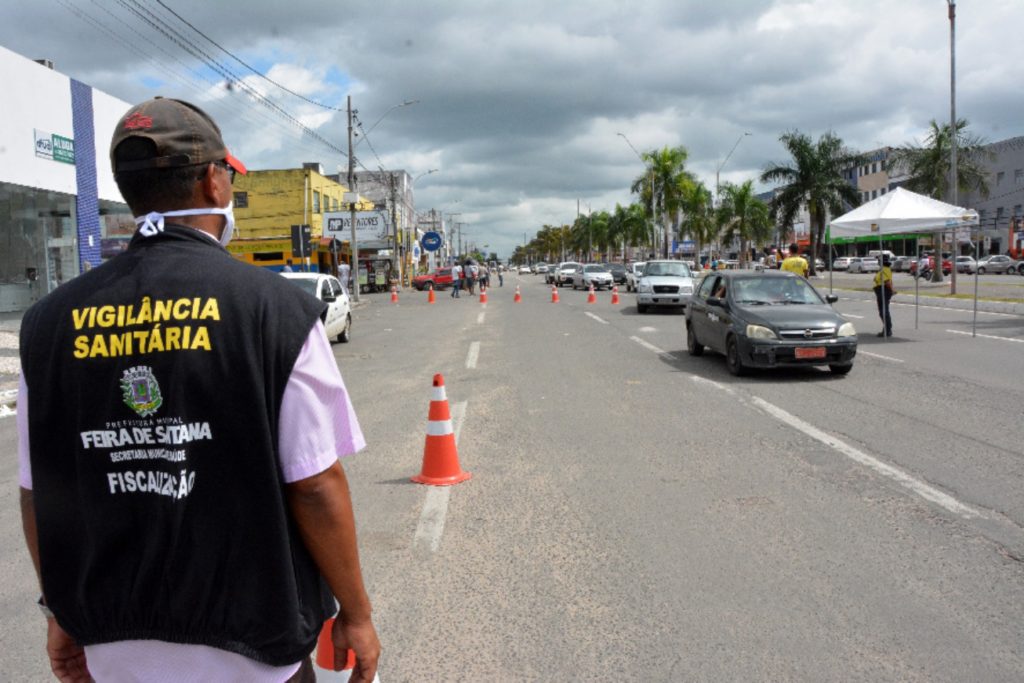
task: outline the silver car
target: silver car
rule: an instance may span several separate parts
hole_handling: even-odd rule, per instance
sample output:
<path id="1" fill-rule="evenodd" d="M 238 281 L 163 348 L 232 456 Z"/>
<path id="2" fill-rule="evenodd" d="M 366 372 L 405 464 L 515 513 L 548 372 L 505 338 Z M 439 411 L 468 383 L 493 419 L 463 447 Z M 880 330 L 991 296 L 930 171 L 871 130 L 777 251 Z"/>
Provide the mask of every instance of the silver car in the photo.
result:
<path id="1" fill-rule="evenodd" d="M 646 262 L 634 262 L 627 269 L 627 280 L 626 285 L 627 291 L 635 291 L 637 283 L 642 275 Z"/>
<path id="2" fill-rule="evenodd" d="M 1024 266 L 1024 262 L 1019 263 L 1008 256 L 1004 255 L 993 255 L 988 257 L 980 259 L 976 265 L 977 272 L 982 274 L 987 272 L 992 273 L 1011 273 L 1020 272 L 1024 275 L 1024 270 L 1019 270 Z"/>
<path id="3" fill-rule="evenodd" d="M 585 264 L 577 267 L 572 277 L 572 285 L 573 289 L 581 288 L 586 290 L 592 285 L 596 291 L 606 287 L 610 290 L 613 285 L 613 277 L 610 270 L 606 264 Z"/>
<path id="4" fill-rule="evenodd" d="M 689 302 L 694 290 L 694 280 L 692 272 L 686 264 L 680 261 L 665 260 L 647 261 L 644 268 L 643 274 L 637 282 L 637 313 L 645 313 L 650 306 L 684 308 Z"/>

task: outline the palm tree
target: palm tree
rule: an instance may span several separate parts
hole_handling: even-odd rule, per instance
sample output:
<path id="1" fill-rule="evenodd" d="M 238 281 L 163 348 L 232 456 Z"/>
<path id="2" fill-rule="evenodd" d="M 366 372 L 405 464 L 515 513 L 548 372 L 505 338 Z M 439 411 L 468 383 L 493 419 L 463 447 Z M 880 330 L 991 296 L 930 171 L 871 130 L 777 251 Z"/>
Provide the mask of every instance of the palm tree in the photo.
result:
<path id="1" fill-rule="evenodd" d="M 761 243 L 770 238 L 773 227 L 769 206 L 755 196 L 752 179 L 739 186 L 728 183 L 722 187 L 723 193 L 721 204 L 717 212 L 716 221 L 724 240 L 729 242 L 739 238 L 740 244 L 740 268 L 747 264 L 751 242 Z"/>
<path id="2" fill-rule="evenodd" d="M 843 172 L 864 162 L 862 157 L 846 148 L 841 139 L 831 132 L 824 133 L 815 144 L 808 135 L 795 131 L 781 135 L 780 140 L 792 157 L 792 163 L 769 165 L 761 175 L 761 182 L 781 181 L 785 184 L 771 201 L 771 212 L 783 227 L 791 225 L 802 206 L 806 206 L 811 218 L 809 273 L 815 274 L 815 257 L 819 256 L 819 246 L 823 236 L 827 214 L 840 215 L 847 206 L 856 206 L 861 202 L 858 192 L 843 176 Z"/>
<path id="3" fill-rule="evenodd" d="M 933 118 L 924 145 L 918 145 L 916 141 L 895 148 L 890 155 L 886 169 L 891 173 L 905 172 L 910 176 L 903 185 L 908 189 L 941 200 L 952 200 L 950 184 L 951 126 L 947 123 L 940 126 Z M 957 166 L 957 189 L 964 192 L 974 190 L 984 197 L 989 196 L 989 188 L 986 180 L 987 172 L 985 162 L 992 158 L 992 153 L 985 148 L 986 143 L 981 137 L 966 133 L 967 119 L 958 119 L 956 126 Z M 933 282 L 941 282 L 943 278 L 941 267 L 933 269 Z"/>
<path id="4" fill-rule="evenodd" d="M 908 189 L 943 201 L 950 197 L 950 127 L 948 123 L 940 125 L 933 119 L 923 145 L 919 145 L 916 141 L 895 148 L 890 154 L 887 167 L 890 174 L 902 171 L 910 176 L 903 186 Z M 966 132 L 968 121 L 960 118 L 956 125 L 957 165 L 957 189 L 963 192 L 975 190 L 983 197 L 989 196 L 989 188 L 986 181 L 987 173 L 985 162 L 992 158 L 992 153 L 985 148 L 986 143 L 982 138 Z"/>
<path id="5" fill-rule="evenodd" d="M 698 181 L 686 184 L 680 198 L 680 202 L 683 213 L 683 219 L 680 226 L 681 233 L 689 234 L 695 242 L 695 252 L 698 263 L 703 245 L 714 240 L 718 233 L 718 227 L 715 220 L 712 193 L 703 183 Z"/>
<path id="6" fill-rule="evenodd" d="M 671 218 L 678 211 L 683 177 L 692 180 L 694 176 L 684 169 L 689 154 L 684 146 L 670 147 L 666 146 L 660 150 L 652 150 L 641 155 L 647 167 L 645 173 L 636 179 L 631 187 L 631 192 L 640 194 L 645 206 L 658 212 L 658 216 L 652 215 L 652 220 L 661 220 L 663 229 L 664 240 L 660 250 L 667 256 L 667 242 L 671 227 Z"/>

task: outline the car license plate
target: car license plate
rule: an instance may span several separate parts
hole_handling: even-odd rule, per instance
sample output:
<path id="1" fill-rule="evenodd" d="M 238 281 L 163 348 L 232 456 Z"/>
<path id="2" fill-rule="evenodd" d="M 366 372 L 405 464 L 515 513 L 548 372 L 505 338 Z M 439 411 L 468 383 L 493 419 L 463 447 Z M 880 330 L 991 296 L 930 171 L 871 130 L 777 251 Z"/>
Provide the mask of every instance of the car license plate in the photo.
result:
<path id="1" fill-rule="evenodd" d="M 826 349 L 823 347 L 797 347 L 795 350 L 795 359 L 813 359 L 826 357 Z"/>

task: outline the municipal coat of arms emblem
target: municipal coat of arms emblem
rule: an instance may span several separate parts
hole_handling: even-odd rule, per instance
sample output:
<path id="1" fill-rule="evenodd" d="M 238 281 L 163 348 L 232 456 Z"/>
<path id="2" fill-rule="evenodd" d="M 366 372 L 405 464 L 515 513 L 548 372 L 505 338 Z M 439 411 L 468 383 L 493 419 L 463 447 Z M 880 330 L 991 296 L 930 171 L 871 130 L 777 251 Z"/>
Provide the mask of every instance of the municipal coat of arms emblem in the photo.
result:
<path id="1" fill-rule="evenodd" d="M 141 417 L 147 417 L 155 413 L 162 406 L 162 395 L 157 381 L 151 368 L 147 366 L 137 366 L 125 370 L 120 382 L 124 403 Z"/>

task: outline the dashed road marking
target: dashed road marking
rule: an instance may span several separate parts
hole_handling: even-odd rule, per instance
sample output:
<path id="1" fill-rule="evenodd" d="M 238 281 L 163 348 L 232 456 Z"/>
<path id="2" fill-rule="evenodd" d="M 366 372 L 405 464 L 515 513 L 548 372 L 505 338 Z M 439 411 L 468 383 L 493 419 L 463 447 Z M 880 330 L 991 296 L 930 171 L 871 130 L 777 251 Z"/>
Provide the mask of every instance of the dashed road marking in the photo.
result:
<path id="1" fill-rule="evenodd" d="M 478 314 L 477 319 L 477 324 L 482 324 L 484 323 L 485 315 L 485 311 L 484 313 L 483 311 Z"/>
<path id="2" fill-rule="evenodd" d="M 639 337 L 635 336 L 631 336 L 630 339 L 635 342 L 647 349 L 651 351 L 660 355 L 666 355 L 667 352 L 654 345 Z"/>
<path id="3" fill-rule="evenodd" d="M 982 512 L 966 504 L 895 467 L 861 451 L 832 436 L 776 406 L 756 396 L 751 396 L 752 403 L 776 419 L 792 427 L 855 461 L 896 482 L 918 496 L 964 518 L 985 517 Z M 705 385 L 720 389 L 727 393 L 735 394 L 728 386 L 685 372 L 692 380 Z M 631 340 L 660 355 L 665 355 L 666 352 L 634 335 Z"/>
<path id="4" fill-rule="evenodd" d="M 882 360 L 899 363 L 904 363 L 904 360 L 891 357 L 861 350 L 858 350 L 858 355 L 863 355 Z"/>
<path id="5" fill-rule="evenodd" d="M 427 491 L 418 524 L 414 535 L 413 546 L 428 549 L 432 552 L 436 552 L 439 548 L 444 528 L 452 486 L 427 486 Z M 451 413 L 456 444 L 457 446 L 466 412 L 467 402 L 463 401 L 451 406 Z"/>
<path id="6" fill-rule="evenodd" d="M 658 328 L 647 326 L 646 326 L 639 328 L 638 332 L 645 333 L 653 333 L 658 331 Z"/>
<path id="7" fill-rule="evenodd" d="M 466 369 L 476 369 L 480 351 L 480 341 L 473 341 L 470 345 L 466 361 Z"/>
<path id="8" fill-rule="evenodd" d="M 590 312 L 585 312 L 585 314 L 598 322 L 602 324 L 609 324 L 609 323 L 598 316 L 597 315 Z"/>
<path id="9" fill-rule="evenodd" d="M 990 339 L 1020 343 L 1024 343 L 1024 339 L 1007 337 L 977 333 L 975 336 Z M 971 332 L 947 329 L 946 332 L 968 336 L 972 336 Z"/>
<path id="10" fill-rule="evenodd" d="M 851 314 L 847 313 L 844 313 L 839 315 L 843 316 L 841 317 L 848 318 L 859 319 L 863 319 L 866 317 L 864 316 Z"/>
<path id="11" fill-rule="evenodd" d="M 967 519 L 984 516 L 980 511 L 966 504 L 895 467 L 861 451 L 830 435 L 776 406 L 755 396 L 752 402 L 770 415 L 853 460 L 896 482 L 921 497 L 955 514 Z"/>

